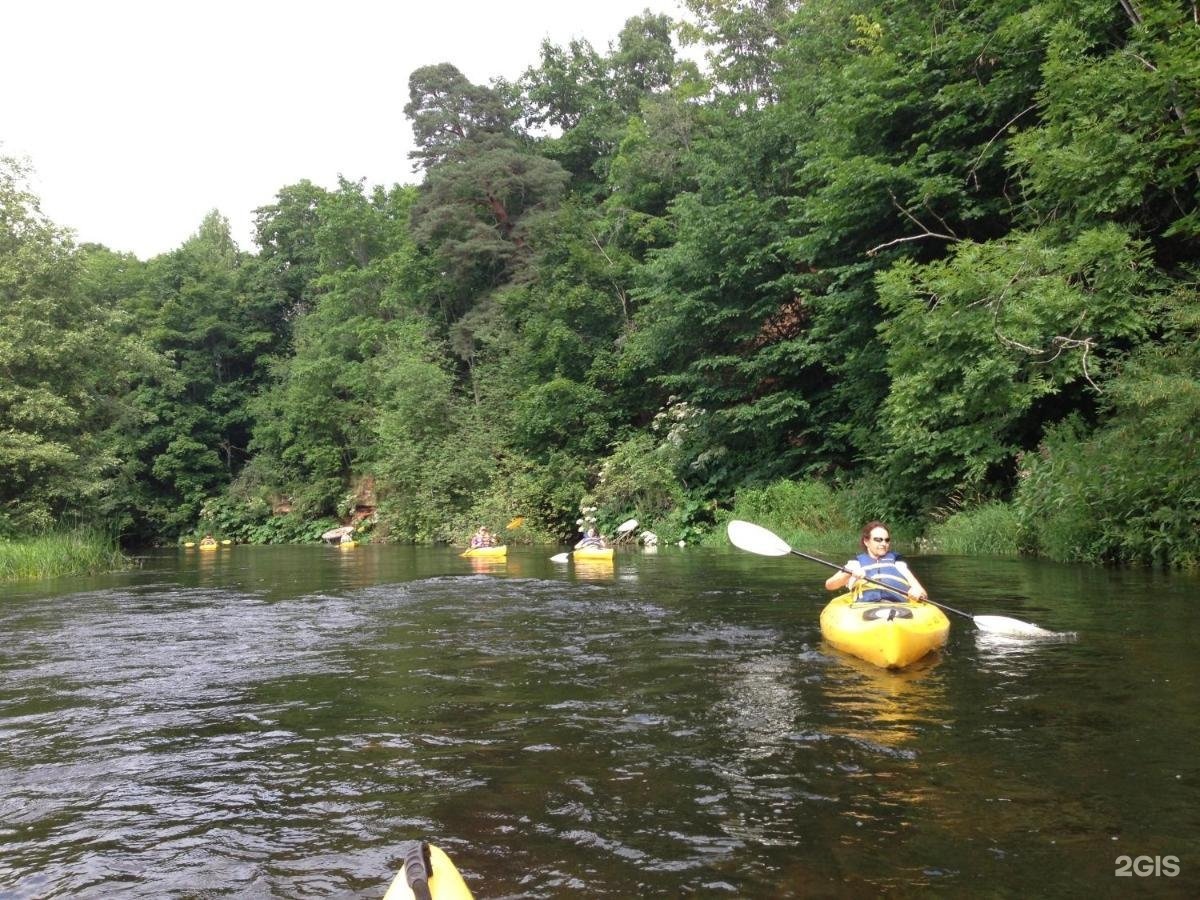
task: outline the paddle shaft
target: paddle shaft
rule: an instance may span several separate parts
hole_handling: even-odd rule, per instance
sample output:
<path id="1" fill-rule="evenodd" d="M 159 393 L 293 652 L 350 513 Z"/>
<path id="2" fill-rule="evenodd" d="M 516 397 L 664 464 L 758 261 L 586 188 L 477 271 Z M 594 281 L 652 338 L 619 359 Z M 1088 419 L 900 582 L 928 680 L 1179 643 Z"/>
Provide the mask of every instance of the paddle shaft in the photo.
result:
<path id="1" fill-rule="evenodd" d="M 855 574 L 850 570 L 836 564 L 801 552 L 789 547 L 789 552 L 800 557 L 854 576 L 862 578 L 865 583 L 886 591 L 907 600 L 908 596 L 889 586 Z M 974 616 L 939 602 L 927 598 L 924 602 L 928 602 L 937 607 L 973 620 Z"/>

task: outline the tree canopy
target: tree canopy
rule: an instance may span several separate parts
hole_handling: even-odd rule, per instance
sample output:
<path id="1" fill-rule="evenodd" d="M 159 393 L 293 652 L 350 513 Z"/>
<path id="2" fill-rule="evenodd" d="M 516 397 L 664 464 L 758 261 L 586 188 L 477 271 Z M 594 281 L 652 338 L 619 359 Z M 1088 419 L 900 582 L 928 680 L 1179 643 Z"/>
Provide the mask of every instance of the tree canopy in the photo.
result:
<path id="1" fill-rule="evenodd" d="M 635 514 L 672 537 L 711 528 L 742 497 L 783 480 L 818 484 L 858 510 L 924 524 L 999 504 L 1013 513 L 1024 549 L 1066 559 L 1200 562 L 1196 445 L 1196 239 L 1200 185 L 1200 29 L 1186 3 L 1050 0 L 881 3 L 873 0 L 688 0 L 686 24 L 648 13 L 630 19 L 606 48 L 546 41 L 519 78 L 474 84 L 449 60 L 411 72 L 404 111 L 413 129 L 420 184 L 370 187 L 344 178 L 331 190 L 306 180 L 283 187 L 256 215 L 256 253 L 236 248 L 216 211 L 181 248 L 148 261 L 81 246 L 41 215 L 20 162 L 0 162 L 0 473 L 0 529 L 13 534 L 71 516 L 109 520 L 135 540 L 169 540 L 203 521 L 249 540 L 291 540 L 346 514 L 370 484 L 378 539 L 453 540 L 479 522 L 523 516 L 536 536 L 567 537 L 583 503 L 616 522 Z M 680 54 L 680 40 L 699 47 L 705 70 Z"/>

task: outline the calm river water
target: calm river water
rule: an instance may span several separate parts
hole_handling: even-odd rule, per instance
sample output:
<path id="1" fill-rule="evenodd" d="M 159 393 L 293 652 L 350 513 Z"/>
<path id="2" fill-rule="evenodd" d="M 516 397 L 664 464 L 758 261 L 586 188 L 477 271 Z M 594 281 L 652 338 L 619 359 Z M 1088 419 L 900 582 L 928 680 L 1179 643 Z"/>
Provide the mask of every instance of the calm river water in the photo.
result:
<path id="1" fill-rule="evenodd" d="M 499 565 L 462 560 L 449 548 L 248 547 L 154 553 L 137 572 L 3 588 L 0 613 L 0 897 L 381 897 L 397 866 L 401 841 L 426 837 L 448 850 L 478 897 L 837 897 L 942 895 L 1001 897 L 1200 896 L 1200 578 L 1009 560 L 915 557 L 912 563 L 935 598 L 971 612 L 1007 614 L 1078 635 L 1077 640 L 1019 644 L 990 643 L 956 615 L 948 648 L 927 665 L 897 675 L 875 670 L 823 645 L 817 625 L 827 571 L 795 557 L 768 560 L 731 549 L 619 553 L 612 566 L 555 565 L 555 548 L 518 548 Z"/>

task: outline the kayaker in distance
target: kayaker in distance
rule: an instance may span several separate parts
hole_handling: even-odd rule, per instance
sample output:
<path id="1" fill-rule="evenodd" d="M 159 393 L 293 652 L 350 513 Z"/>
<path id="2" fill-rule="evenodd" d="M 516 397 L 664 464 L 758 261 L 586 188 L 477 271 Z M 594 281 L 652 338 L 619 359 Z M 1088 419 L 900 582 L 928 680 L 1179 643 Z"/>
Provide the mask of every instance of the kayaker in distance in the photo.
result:
<path id="1" fill-rule="evenodd" d="M 480 526 L 472 537 L 470 543 L 471 548 L 491 547 L 497 545 L 497 539 L 486 526 Z"/>
<path id="2" fill-rule="evenodd" d="M 860 542 L 865 550 L 842 567 L 848 571 L 839 571 L 825 581 L 826 589 L 837 590 L 846 587 L 852 589 L 864 578 L 893 588 L 913 601 L 928 599 L 928 594 L 900 555 L 891 550 L 890 529 L 882 522 L 875 520 L 863 526 Z M 867 584 L 858 599 L 863 602 L 902 602 L 902 596 Z"/>
<path id="3" fill-rule="evenodd" d="M 607 545 L 603 537 L 599 535 L 595 527 L 593 526 L 588 528 L 582 539 L 575 545 L 575 549 L 590 548 L 605 548 Z"/>

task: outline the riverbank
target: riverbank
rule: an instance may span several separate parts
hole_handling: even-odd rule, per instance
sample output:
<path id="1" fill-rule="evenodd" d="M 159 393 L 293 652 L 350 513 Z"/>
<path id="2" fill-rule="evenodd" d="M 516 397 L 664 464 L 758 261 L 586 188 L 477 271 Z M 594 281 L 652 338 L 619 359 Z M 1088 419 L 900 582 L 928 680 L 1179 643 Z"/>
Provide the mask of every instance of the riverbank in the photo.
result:
<path id="1" fill-rule="evenodd" d="M 99 573 L 127 568 L 131 562 L 120 550 L 115 539 L 104 533 L 94 530 L 82 529 L 0 541 L 0 582 L 37 579 L 67 575 Z"/>

